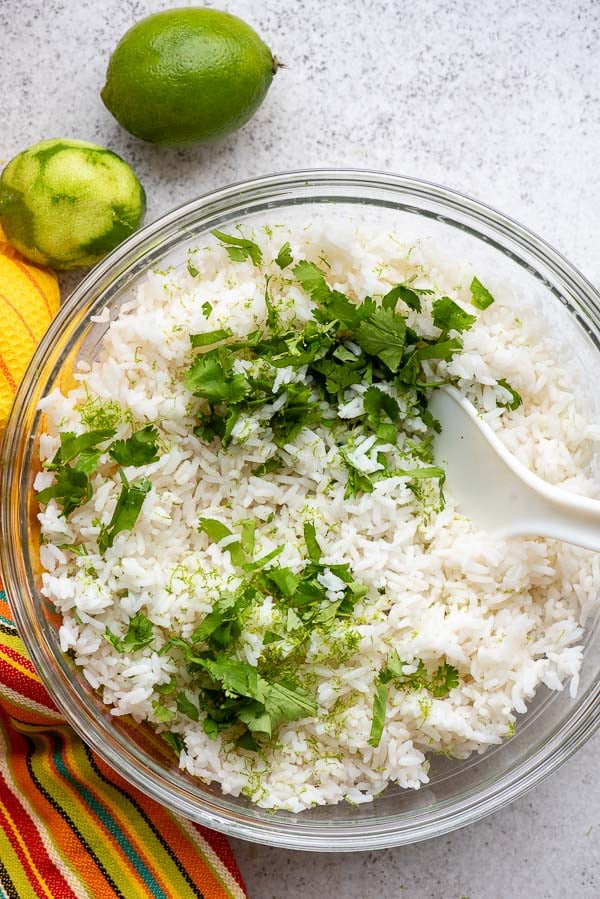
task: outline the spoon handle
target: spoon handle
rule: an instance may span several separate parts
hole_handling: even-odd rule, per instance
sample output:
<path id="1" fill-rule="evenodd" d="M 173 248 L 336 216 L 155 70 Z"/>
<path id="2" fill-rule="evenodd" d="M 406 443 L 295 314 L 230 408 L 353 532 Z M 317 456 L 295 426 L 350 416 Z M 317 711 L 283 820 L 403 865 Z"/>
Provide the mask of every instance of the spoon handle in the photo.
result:
<path id="1" fill-rule="evenodd" d="M 548 483 L 534 474 L 507 449 L 497 435 L 481 417 L 475 408 L 456 388 L 446 386 L 434 392 L 429 404 L 431 412 L 441 423 L 442 431 L 435 441 L 435 458 L 447 468 L 449 486 L 460 510 L 485 530 L 504 536 L 539 536 L 557 539 L 600 552 L 600 501 L 577 495 Z"/>

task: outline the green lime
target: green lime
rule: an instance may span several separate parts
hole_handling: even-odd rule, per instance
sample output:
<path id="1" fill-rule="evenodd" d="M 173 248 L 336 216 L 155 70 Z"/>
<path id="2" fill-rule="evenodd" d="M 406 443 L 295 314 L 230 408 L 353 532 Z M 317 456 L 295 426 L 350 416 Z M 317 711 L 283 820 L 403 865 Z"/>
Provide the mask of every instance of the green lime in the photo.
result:
<path id="1" fill-rule="evenodd" d="M 150 142 L 168 145 L 183 145 L 220 137 L 236 129 L 248 121 L 264 99 L 278 65 L 270 50 L 252 28 L 239 18 L 221 11 L 203 8 L 191 8 L 166 11 L 149 16 L 132 27 L 123 37 L 112 54 L 107 71 L 106 83 L 101 93 L 104 104 L 124 128 L 136 137 Z"/>
<path id="2" fill-rule="evenodd" d="M 34 262 L 60 270 L 92 265 L 134 232 L 140 226 L 145 210 L 145 193 L 134 172 L 119 156 L 102 146 L 78 140 L 52 139 L 40 142 L 21 152 L 10 161 L 0 176 L 0 222 L 8 239 L 21 253 Z"/>

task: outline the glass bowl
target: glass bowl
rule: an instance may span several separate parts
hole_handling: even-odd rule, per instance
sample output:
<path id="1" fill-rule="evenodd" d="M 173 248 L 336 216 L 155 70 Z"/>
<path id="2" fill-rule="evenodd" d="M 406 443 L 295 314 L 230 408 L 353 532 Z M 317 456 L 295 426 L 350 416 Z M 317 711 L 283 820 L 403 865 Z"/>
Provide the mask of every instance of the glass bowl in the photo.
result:
<path id="1" fill-rule="evenodd" d="M 180 771 L 170 749 L 145 727 L 112 715 L 59 647 L 57 615 L 39 592 L 40 566 L 32 482 L 39 464 L 35 462 L 41 421 L 37 402 L 58 384 L 68 385 L 75 357 L 92 358 L 106 326 L 90 321 L 107 305 L 121 302 L 149 268 L 185 265 L 186 249 L 212 228 L 227 230 L 236 224 L 342 217 L 358 222 L 434 236 L 447 250 L 476 263 L 478 272 L 493 271 L 536 300 L 574 349 L 581 372 L 581 389 L 591 394 L 600 377 L 600 294 L 563 257 L 527 229 L 489 207 L 440 186 L 394 175 L 356 171 L 306 171 L 266 177 L 230 186 L 185 204 L 134 235 L 88 274 L 65 303 L 41 343 L 18 392 L 2 445 L 0 496 L 1 567 L 16 622 L 36 668 L 54 700 L 74 728 L 99 755 L 130 782 L 163 805 L 206 826 L 245 839 L 281 847 L 321 851 L 373 849 L 420 841 L 468 824 L 512 801 L 551 773 L 585 742 L 600 724 L 600 614 L 587 622 L 583 665 L 577 699 L 541 688 L 512 738 L 484 754 L 455 762 L 439 756 L 431 758 L 431 782 L 417 792 L 391 787 L 373 802 L 356 807 L 345 803 L 295 814 L 260 810 L 245 799 L 222 795 L 217 786 L 207 786 Z"/>

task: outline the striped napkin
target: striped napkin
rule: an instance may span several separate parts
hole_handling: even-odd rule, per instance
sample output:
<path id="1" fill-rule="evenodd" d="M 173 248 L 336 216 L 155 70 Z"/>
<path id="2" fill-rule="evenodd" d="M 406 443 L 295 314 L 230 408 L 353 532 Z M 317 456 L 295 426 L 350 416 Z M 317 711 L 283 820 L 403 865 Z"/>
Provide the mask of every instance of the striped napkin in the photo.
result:
<path id="1" fill-rule="evenodd" d="M 247 893 L 228 843 L 223 836 L 173 814 L 130 785 L 94 754 L 65 722 L 37 676 L 17 633 L 4 592 L 0 591 L 0 899 L 27 899 L 39 896 L 48 899 L 188 899 L 244 899 Z"/>

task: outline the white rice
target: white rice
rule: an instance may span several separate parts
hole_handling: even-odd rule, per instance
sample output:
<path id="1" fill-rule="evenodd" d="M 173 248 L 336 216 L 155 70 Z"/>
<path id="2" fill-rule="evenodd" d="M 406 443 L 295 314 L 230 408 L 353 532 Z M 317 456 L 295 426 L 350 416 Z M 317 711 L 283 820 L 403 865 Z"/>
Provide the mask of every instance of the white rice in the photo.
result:
<path id="1" fill-rule="evenodd" d="M 187 638 L 209 612 L 223 585 L 239 582 L 224 542 L 218 546 L 197 530 L 199 517 L 215 517 L 229 525 L 249 517 L 257 518 L 257 556 L 285 544 L 277 563 L 298 569 L 302 554 L 304 521 L 313 521 L 328 565 L 349 562 L 355 579 L 370 588 L 350 623 L 339 623 L 326 638 L 313 632 L 307 662 L 319 708 L 318 717 L 281 725 L 275 743 L 261 754 L 235 748 L 221 736 L 211 740 L 199 724 L 180 714 L 169 727 L 186 739 L 180 767 L 234 795 L 243 793 L 260 806 L 298 811 L 319 804 L 369 801 L 391 782 L 413 789 L 428 781 L 429 755 L 440 751 L 461 758 L 499 743 L 510 734 L 539 686 L 576 693 L 581 657 L 582 625 L 600 589 L 600 557 L 551 540 L 518 538 L 507 541 L 479 531 L 455 510 L 448 488 L 444 511 L 422 510 L 403 477 L 380 480 L 373 493 L 343 499 L 345 472 L 331 438 L 323 428 L 303 432 L 283 451 L 289 467 L 260 479 L 248 473 L 276 450 L 256 415 L 239 418 L 234 443 L 223 453 L 192 435 L 198 403 L 183 386 L 182 374 L 192 358 L 189 335 L 226 326 L 243 335 L 265 320 L 264 275 L 280 271 L 270 260 L 288 239 L 295 259 L 327 260 L 330 286 L 358 297 L 383 295 L 394 284 L 416 276 L 415 284 L 448 295 L 473 312 L 468 287 L 475 273 L 497 298 L 464 336 L 464 352 L 437 368 L 452 375 L 513 452 L 540 477 L 582 494 L 596 494 L 589 447 L 597 435 L 579 388 L 577 365 L 545 330 L 542 317 L 490 275 L 447 258 L 439 247 L 338 224 L 333 228 L 311 227 L 256 234 L 268 262 L 260 271 L 249 262 L 232 262 L 216 240 L 192 255 L 196 278 L 184 270 L 150 274 L 110 323 L 98 358 L 77 375 L 81 385 L 65 396 L 55 392 L 43 401 L 47 434 L 39 441 L 42 460 L 54 456 L 60 430 L 84 431 L 77 407 L 86 402 L 116 400 L 137 424 L 156 423 L 162 439 L 160 460 L 139 469 L 125 469 L 128 477 L 147 476 L 153 483 L 133 532 L 121 532 L 102 558 L 96 546 L 100 525 L 109 523 L 121 485 L 113 469 L 102 467 L 92 478 L 94 497 L 64 520 L 54 499 L 41 511 L 43 592 L 64 616 L 59 639 L 115 714 L 155 722 L 152 700 L 165 700 L 154 690 L 178 672 L 159 648 L 172 633 Z M 368 745 L 377 676 L 392 648 L 404 659 L 436 666 L 442 660 L 459 669 L 459 685 L 444 698 L 435 699 L 425 690 L 390 689 L 385 726 L 378 748 Z M 264 631 L 277 628 L 277 605 L 269 597 L 253 612 L 242 639 L 239 657 L 255 665 L 262 651 Z M 121 635 L 138 609 L 155 624 L 155 644 L 130 654 L 118 652 L 103 636 L 107 627 Z M 281 313 L 307 320 L 313 304 L 295 283 L 273 287 Z M 353 449 L 354 463 L 367 472 L 377 470 L 377 455 L 368 439 Z M 421 314 L 409 312 L 409 321 L 424 334 L 435 335 L 427 296 Z M 505 377 L 523 398 L 523 406 L 511 413 L 496 403 L 508 400 L 499 380 Z M 361 389 L 349 391 L 343 413 L 350 418 L 362 411 Z M 339 577 L 327 570 L 321 580 L 331 599 L 339 596 Z M 76 556 L 58 546 L 83 541 L 89 555 Z M 38 474 L 36 490 L 52 484 L 52 472 Z M 278 383 L 289 383 L 298 373 L 281 368 Z M 425 431 L 420 419 L 408 423 L 416 433 Z M 127 419 L 118 427 L 124 436 L 131 432 Z M 202 308 L 207 301 L 214 309 L 207 319 Z"/>

